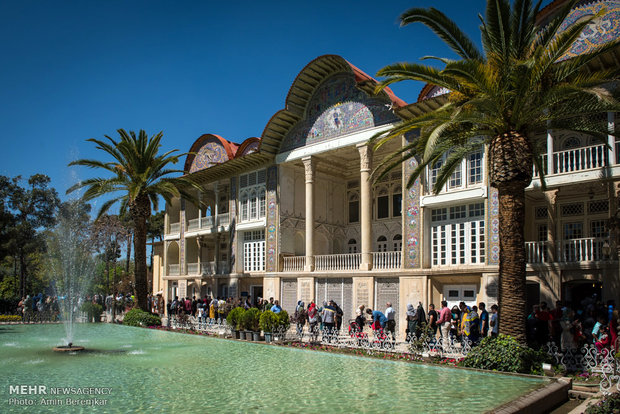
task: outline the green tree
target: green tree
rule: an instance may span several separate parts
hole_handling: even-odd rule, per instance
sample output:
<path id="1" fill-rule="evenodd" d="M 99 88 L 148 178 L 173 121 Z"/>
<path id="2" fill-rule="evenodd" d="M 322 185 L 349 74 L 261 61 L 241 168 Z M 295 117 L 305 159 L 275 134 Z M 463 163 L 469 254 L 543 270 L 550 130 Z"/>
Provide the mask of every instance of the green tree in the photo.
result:
<path id="1" fill-rule="evenodd" d="M 120 203 L 120 215 L 128 212 L 134 223 L 135 292 L 138 306 L 147 311 L 147 270 L 146 261 L 147 221 L 151 214 L 151 206 L 157 209 L 159 195 L 169 202 L 171 198 L 183 196 L 190 200 L 196 199 L 187 190 L 195 184 L 185 177 L 167 178 L 171 174 L 183 173 L 183 170 L 168 169 L 170 164 L 177 164 L 181 155 L 173 155 L 179 150 L 173 150 L 159 155 L 163 133 L 161 132 L 149 138 L 143 129 L 137 134 L 118 129 L 119 141 L 105 135 L 106 140 L 87 139 L 95 144 L 97 148 L 113 159 L 109 161 L 101 161 L 93 159 L 84 159 L 73 161 L 69 165 L 80 165 L 108 172 L 111 176 L 84 180 L 71 187 L 67 192 L 69 193 L 81 188 L 85 188 L 83 199 L 90 200 L 100 196 L 112 194 L 113 198 L 105 202 L 99 210 L 98 217 L 105 213 L 116 203 Z"/>
<path id="2" fill-rule="evenodd" d="M 499 272 L 500 332 L 513 336 L 521 342 L 525 341 L 525 304 L 526 259 L 524 243 L 525 189 L 532 180 L 534 164 L 544 176 L 545 170 L 540 158 L 545 146 L 542 138 L 548 128 L 583 132 L 603 139 L 608 132 L 607 125 L 598 115 L 610 111 L 618 111 L 617 92 L 610 87 L 618 78 L 619 67 L 605 68 L 598 63 L 601 56 L 617 46 L 617 40 L 571 59 L 564 58 L 585 27 L 600 15 L 586 17 L 562 31 L 559 27 L 577 1 L 569 1 L 543 28 L 535 20 L 542 2 L 533 5 L 530 0 L 514 0 L 512 7 L 509 0 L 487 0 L 485 18 L 481 17 L 482 50 L 451 20 L 435 8 L 413 8 L 399 16 L 402 25 L 419 22 L 430 28 L 459 56 L 458 60 L 428 57 L 439 61 L 443 69 L 416 63 L 399 63 L 384 67 L 377 74 L 386 78 L 378 85 L 377 91 L 393 83 L 408 80 L 422 81 L 450 92 L 436 99 L 440 104 L 438 109 L 404 120 L 385 133 L 370 139 L 376 149 L 393 138 L 410 137 L 407 143 L 380 163 L 374 175 L 379 179 L 401 163 L 415 157 L 419 164 L 407 181 L 410 187 L 427 167 L 440 167 L 433 191 L 439 192 L 464 157 L 484 145 L 488 148 L 487 156 L 490 185 L 497 188 L 499 196 L 500 257 Z"/>

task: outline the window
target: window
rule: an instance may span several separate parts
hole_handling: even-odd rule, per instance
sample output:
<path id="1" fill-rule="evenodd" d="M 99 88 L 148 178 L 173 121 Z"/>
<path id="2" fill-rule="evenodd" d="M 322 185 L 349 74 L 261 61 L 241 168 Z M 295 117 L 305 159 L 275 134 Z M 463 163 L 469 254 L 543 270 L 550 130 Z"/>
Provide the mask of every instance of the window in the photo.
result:
<path id="1" fill-rule="evenodd" d="M 561 205 L 561 215 L 564 216 L 569 216 L 582 215 L 584 212 L 584 207 L 583 203 L 570 203 L 572 204 L 567 204 Z"/>
<path id="2" fill-rule="evenodd" d="M 240 176 L 240 201 L 241 221 L 252 221 L 264 218 L 266 211 L 266 204 L 265 180 L 266 174 L 264 169 Z"/>
<path id="3" fill-rule="evenodd" d="M 548 217 L 548 208 L 545 206 L 537 206 L 539 207 L 535 207 L 535 219 L 540 220 L 546 220 Z"/>
<path id="4" fill-rule="evenodd" d="M 449 180 L 449 187 L 452 188 L 458 188 L 462 186 L 462 166 L 458 165 L 453 172 Z"/>
<path id="5" fill-rule="evenodd" d="M 482 182 L 482 149 L 469 154 L 467 162 L 468 180 L 468 184 L 477 184 Z"/>
<path id="6" fill-rule="evenodd" d="M 564 223 L 564 240 L 575 239 L 579 239 L 583 238 L 583 222 L 571 222 L 569 223 Z"/>
<path id="7" fill-rule="evenodd" d="M 589 202 L 589 207 L 588 209 L 590 214 L 606 213 L 609 209 L 609 201 L 607 200 L 594 200 Z"/>
<path id="8" fill-rule="evenodd" d="M 395 217 L 401 217 L 402 215 L 402 190 L 399 186 L 395 188 L 395 189 L 392 196 L 392 216 Z"/>
<path id="9" fill-rule="evenodd" d="M 482 264 L 485 259 L 485 238 L 484 203 L 473 204 L 434 209 L 431 212 L 431 257 L 433 266 L 471 264 Z"/>
<path id="10" fill-rule="evenodd" d="M 386 252 L 387 250 L 387 238 L 384 236 L 380 236 L 377 240 L 377 251 L 380 252 Z"/>
<path id="11" fill-rule="evenodd" d="M 393 237 L 393 251 L 401 251 L 402 249 L 402 235 L 398 234 Z"/>
<path id="12" fill-rule="evenodd" d="M 248 231 L 243 233 L 243 247 L 244 257 L 243 255 L 244 271 L 248 272 L 255 271 L 265 271 L 265 235 L 263 230 L 258 230 L 256 231 Z"/>
<path id="13" fill-rule="evenodd" d="M 377 218 L 380 219 L 389 218 L 389 196 L 387 191 L 385 188 L 381 190 L 377 199 Z"/>
<path id="14" fill-rule="evenodd" d="M 548 226 L 545 222 L 545 224 L 538 224 L 537 227 L 537 241 L 542 242 L 547 241 L 548 239 Z"/>
<path id="15" fill-rule="evenodd" d="M 350 239 L 348 242 L 348 253 L 357 253 L 357 241 L 354 239 Z"/>
<path id="16" fill-rule="evenodd" d="M 439 160 L 431 167 L 430 174 L 430 186 L 429 190 L 433 192 L 435 185 L 437 182 L 438 175 L 443 163 L 443 161 Z"/>
<path id="17" fill-rule="evenodd" d="M 604 238 L 608 237 L 608 231 L 607 229 L 605 220 L 592 220 L 590 223 L 590 237 L 599 238 Z"/>
<path id="18" fill-rule="evenodd" d="M 356 193 L 352 193 L 349 197 L 348 213 L 349 223 L 355 223 L 359 222 L 359 199 L 357 194 Z"/>

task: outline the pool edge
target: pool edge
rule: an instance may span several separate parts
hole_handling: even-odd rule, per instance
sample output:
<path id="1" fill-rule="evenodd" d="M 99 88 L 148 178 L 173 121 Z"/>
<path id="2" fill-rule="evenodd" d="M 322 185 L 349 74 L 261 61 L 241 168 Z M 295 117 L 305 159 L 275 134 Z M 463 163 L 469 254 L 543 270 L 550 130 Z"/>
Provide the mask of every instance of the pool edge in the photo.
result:
<path id="1" fill-rule="evenodd" d="M 569 378 L 561 378 L 557 379 L 552 379 L 549 383 L 526 394 L 516 398 L 491 410 L 486 413 L 505 414 L 519 413 L 530 414 L 536 414 L 548 412 L 567 401 L 569 398 L 568 393 L 571 388 L 572 380 Z"/>

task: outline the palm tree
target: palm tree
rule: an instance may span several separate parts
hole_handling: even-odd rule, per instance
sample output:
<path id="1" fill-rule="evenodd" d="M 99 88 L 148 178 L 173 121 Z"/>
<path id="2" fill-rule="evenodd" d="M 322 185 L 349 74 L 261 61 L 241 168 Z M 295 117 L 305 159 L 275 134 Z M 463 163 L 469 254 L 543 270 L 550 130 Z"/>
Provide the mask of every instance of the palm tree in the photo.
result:
<path id="1" fill-rule="evenodd" d="M 106 141 L 92 138 L 87 140 L 96 144 L 96 147 L 112 157 L 112 161 L 107 162 L 91 159 L 82 159 L 71 162 L 69 166 L 78 165 L 105 170 L 112 174 L 107 178 L 92 178 L 79 182 L 66 191 L 69 193 L 81 188 L 86 188 L 82 198 L 86 201 L 112 193 L 113 198 L 105 202 L 99 210 L 97 219 L 106 213 L 112 205 L 119 202 L 121 215 L 128 211 L 135 225 L 134 233 L 135 289 L 137 304 L 142 310 L 147 310 L 147 267 L 146 263 L 147 221 L 151 214 L 151 207 L 158 208 L 158 199 L 161 195 L 168 203 L 174 197 L 183 197 L 190 200 L 196 199 L 187 190 L 191 187 L 198 187 L 186 177 L 168 178 L 170 174 L 183 173 L 182 170 L 168 169 L 169 164 L 176 164 L 181 156 L 186 154 L 172 155 L 179 150 L 173 150 L 159 155 L 163 133 L 161 132 L 149 138 L 144 130 L 140 130 L 138 136 L 132 131 L 117 130 L 120 137 L 118 141 L 106 135 Z"/>
<path id="2" fill-rule="evenodd" d="M 525 297 L 526 263 L 524 240 L 525 191 L 532 179 L 534 164 L 544 176 L 541 154 L 544 150 L 544 141 L 540 139 L 548 128 L 583 132 L 602 139 L 609 133 L 607 124 L 595 115 L 619 109 L 616 91 L 607 86 L 618 79 L 619 68 L 605 69 L 593 61 L 616 46 L 618 41 L 603 45 L 592 51 L 570 59 L 563 58 L 586 26 L 600 15 L 583 19 L 562 31 L 559 27 L 577 1 L 569 1 L 555 17 L 542 28 L 536 21 L 541 2 L 535 5 L 529 0 L 515 0 L 511 9 L 510 0 L 487 0 L 486 16 L 481 21 L 482 51 L 450 19 L 434 8 L 412 8 L 399 16 L 402 25 L 419 22 L 433 30 L 461 59 L 456 60 L 433 57 L 424 58 L 438 60 L 443 69 L 416 63 L 398 63 L 384 67 L 377 73 L 385 79 L 377 86 L 377 91 L 393 83 L 408 80 L 422 81 L 450 91 L 437 99 L 441 104 L 436 110 L 404 120 L 385 133 L 376 135 L 370 141 L 376 148 L 395 138 L 400 140 L 404 134 L 411 138 L 396 152 L 385 158 L 374 171 L 377 181 L 401 163 L 415 157 L 419 164 L 407 181 L 410 187 L 427 167 L 440 167 L 433 191 L 438 193 L 464 157 L 482 146 L 486 146 L 490 184 L 498 190 L 500 231 L 499 298 L 501 313 L 500 331 L 525 342 Z"/>

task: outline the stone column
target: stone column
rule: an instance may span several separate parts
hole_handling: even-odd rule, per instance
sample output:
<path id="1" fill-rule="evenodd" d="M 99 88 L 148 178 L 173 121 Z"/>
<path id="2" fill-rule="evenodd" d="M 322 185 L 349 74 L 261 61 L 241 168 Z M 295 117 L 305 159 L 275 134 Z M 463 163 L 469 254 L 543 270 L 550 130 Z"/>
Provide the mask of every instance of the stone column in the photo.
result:
<path id="1" fill-rule="evenodd" d="M 214 212 L 212 212 L 213 216 L 213 225 L 217 232 L 219 226 L 218 219 L 219 221 L 218 213 L 219 207 L 218 209 L 219 201 L 219 196 L 218 185 L 219 184 L 215 183 L 214 195 L 215 199 L 214 206 Z"/>
<path id="2" fill-rule="evenodd" d="M 197 236 L 196 238 L 198 249 L 197 265 L 198 267 L 198 274 L 202 275 L 201 266 L 202 246 L 202 236 Z"/>
<path id="3" fill-rule="evenodd" d="M 547 201 L 548 215 L 548 243 L 549 247 L 547 251 L 549 262 L 559 262 L 561 258 L 561 234 L 562 230 L 560 227 L 559 213 L 557 210 L 558 189 L 545 192 L 545 197 Z"/>
<path id="4" fill-rule="evenodd" d="M 372 193 L 370 177 L 372 166 L 372 150 L 367 144 L 357 144 L 360 155 L 360 213 L 361 241 L 361 259 L 360 270 L 368 271 L 372 269 L 372 229 L 371 225 L 372 205 Z"/>
<path id="5" fill-rule="evenodd" d="M 553 167 L 554 161 L 553 154 L 554 148 L 553 141 L 553 137 L 552 130 L 548 129 L 547 132 L 547 170 L 546 175 L 550 175 L 554 173 Z"/>
<path id="6" fill-rule="evenodd" d="M 219 262 L 220 252 L 220 233 L 216 233 L 215 237 L 214 262 L 215 262 L 214 269 L 215 274 L 220 274 L 221 269 L 220 268 Z"/>
<path id="7" fill-rule="evenodd" d="M 305 254 L 306 260 L 304 270 L 308 272 L 314 271 L 315 266 L 313 245 L 314 241 L 313 233 L 314 227 L 314 196 L 313 192 L 315 171 L 316 169 L 316 159 L 312 159 L 312 157 L 306 157 L 302 159 L 305 171 Z"/>

